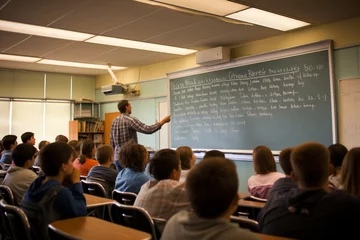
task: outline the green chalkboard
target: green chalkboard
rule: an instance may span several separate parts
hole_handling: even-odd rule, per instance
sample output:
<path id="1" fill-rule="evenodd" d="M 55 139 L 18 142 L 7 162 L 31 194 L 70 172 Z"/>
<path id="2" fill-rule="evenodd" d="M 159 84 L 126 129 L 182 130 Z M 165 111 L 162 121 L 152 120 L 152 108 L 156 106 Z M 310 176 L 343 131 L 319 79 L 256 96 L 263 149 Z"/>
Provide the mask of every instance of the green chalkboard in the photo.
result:
<path id="1" fill-rule="evenodd" d="M 194 149 L 220 149 L 231 152 L 247 152 L 259 145 L 265 145 L 276 151 L 308 141 L 316 141 L 328 146 L 336 140 L 333 103 L 332 76 L 331 42 L 326 41 L 249 58 L 245 58 L 222 65 L 169 74 L 169 98 L 172 117 L 170 128 L 170 146 L 174 148 L 184 145 L 190 146 Z"/>

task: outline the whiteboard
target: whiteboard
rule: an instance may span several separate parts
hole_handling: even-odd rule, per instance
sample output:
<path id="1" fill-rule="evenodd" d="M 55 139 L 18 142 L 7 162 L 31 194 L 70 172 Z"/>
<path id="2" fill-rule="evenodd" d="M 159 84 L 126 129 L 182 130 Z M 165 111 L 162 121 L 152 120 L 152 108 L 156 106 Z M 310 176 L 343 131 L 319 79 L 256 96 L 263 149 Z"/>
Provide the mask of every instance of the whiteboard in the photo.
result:
<path id="1" fill-rule="evenodd" d="M 349 149 L 355 147 L 360 147 L 360 77 L 355 79 L 348 79 L 340 80 L 339 87 L 339 135 L 340 143 L 344 145 Z"/>

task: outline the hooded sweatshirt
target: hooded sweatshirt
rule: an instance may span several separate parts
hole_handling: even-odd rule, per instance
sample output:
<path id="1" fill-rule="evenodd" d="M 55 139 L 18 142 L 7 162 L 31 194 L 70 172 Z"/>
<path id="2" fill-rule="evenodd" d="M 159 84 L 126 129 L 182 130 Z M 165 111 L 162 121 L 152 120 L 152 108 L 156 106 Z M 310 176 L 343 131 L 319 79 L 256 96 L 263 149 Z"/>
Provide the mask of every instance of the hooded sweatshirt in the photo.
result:
<path id="1" fill-rule="evenodd" d="M 6 175 L 4 180 L 3 180 L 2 184 L 7 186 L 11 189 L 14 196 L 15 203 L 19 206 L 24 195 L 26 191 L 34 180 L 38 177 L 33 171 L 22 167 L 19 167 L 14 165 L 9 168 Z"/>
<path id="2" fill-rule="evenodd" d="M 360 216 L 360 199 L 350 195 L 343 191 L 338 191 L 329 193 L 322 189 L 318 190 L 308 191 L 294 188 L 286 193 L 281 194 L 277 193 L 273 194 L 259 213 L 258 217 L 259 225 L 261 233 L 298 239 L 354 239 L 350 236 L 358 235 L 358 228 L 360 225 L 359 214 Z"/>
<path id="3" fill-rule="evenodd" d="M 256 235 L 248 230 L 242 229 L 238 225 L 227 220 L 223 218 L 210 219 L 206 219 L 197 217 L 195 213 L 184 210 L 182 210 L 171 218 L 166 225 L 161 237 L 162 240 L 199 240 L 197 239 L 206 240 L 237 240 L 241 239 L 254 240 L 259 238 Z"/>

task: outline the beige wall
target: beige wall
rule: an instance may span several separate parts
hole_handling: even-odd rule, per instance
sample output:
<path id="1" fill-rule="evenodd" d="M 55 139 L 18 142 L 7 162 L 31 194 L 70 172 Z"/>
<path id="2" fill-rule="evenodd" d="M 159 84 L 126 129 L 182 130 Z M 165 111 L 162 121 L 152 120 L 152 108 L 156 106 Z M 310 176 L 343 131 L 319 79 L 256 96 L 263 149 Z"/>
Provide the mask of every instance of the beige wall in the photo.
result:
<path id="1" fill-rule="evenodd" d="M 273 51 L 328 39 L 332 39 L 334 42 L 334 47 L 337 48 L 360 44 L 360 17 L 359 17 L 324 25 L 290 32 L 281 35 L 248 43 L 232 48 L 232 58 L 236 58 Z M 134 68 L 126 69 L 115 73 L 119 81 L 123 83 L 131 83 L 139 81 L 137 80 L 143 81 L 166 77 L 166 73 L 178 71 L 196 67 L 196 63 L 195 54 L 194 54 L 177 59 L 145 66 Z M 101 86 L 111 84 L 112 82 L 110 74 L 97 76 L 96 81 L 96 88 L 100 88 Z M 140 77 L 138 78 L 140 70 Z"/>

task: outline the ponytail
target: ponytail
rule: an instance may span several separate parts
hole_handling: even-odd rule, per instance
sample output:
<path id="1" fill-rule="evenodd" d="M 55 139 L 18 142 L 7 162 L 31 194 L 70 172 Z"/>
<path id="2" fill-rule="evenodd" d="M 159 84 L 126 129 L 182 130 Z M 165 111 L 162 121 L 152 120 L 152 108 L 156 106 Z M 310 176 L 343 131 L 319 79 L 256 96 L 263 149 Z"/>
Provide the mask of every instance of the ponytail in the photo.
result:
<path id="1" fill-rule="evenodd" d="M 86 162 L 86 158 L 87 156 L 83 154 L 80 154 L 78 158 L 80 163 L 80 164 L 84 164 Z"/>

